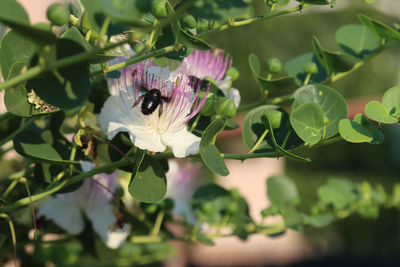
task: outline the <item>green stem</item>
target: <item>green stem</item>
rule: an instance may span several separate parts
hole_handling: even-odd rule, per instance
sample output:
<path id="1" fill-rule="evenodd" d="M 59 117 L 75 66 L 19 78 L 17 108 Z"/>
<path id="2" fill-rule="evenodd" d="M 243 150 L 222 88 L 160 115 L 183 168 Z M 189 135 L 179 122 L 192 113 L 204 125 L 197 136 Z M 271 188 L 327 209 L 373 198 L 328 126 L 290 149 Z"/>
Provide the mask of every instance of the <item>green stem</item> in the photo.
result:
<path id="1" fill-rule="evenodd" d="M 268 133 L 269 131 L 267 128 L 260 137 L 255 144 L 248 153 L 249 154 L 253 153 L 259 146 L 262 142 Z"/>
<path id="2" fill-rule="evenodd" d="M 136 243 L 156 243 L 161 241 L 161 238 L 158 236 L 134 236 L 131 238 L 131 242 Z"/>
<path id="3" fill-rule="evenodd" d="M 161 210 L 158 214 L 156 218 L 156 220 L 153 229 L 152 228 L 151 236 L 158 236 L 161 228 L 162 222 L 164 218 L 165 214 L 165 211 Z"/>
<path id="4" fill-rule="evenodd" d="M 269 99 L 263 101 L 261 100 L 247 105 L 239 106 L 237 110 L 239 112 L 241 112 L 253 109 L 254 108 L 260 106 L 264 104 L 271 104 L 276 105 L 291 101 L 293 98 L 292 94 L 287 94 L 289 95 L 286 95 Z"/>
<path id="5" fill-rule="evenodd" d="M 109 26 L 111 20 L 109 19 L 111 18 L 107 16 L 104 21 L 98 38 L 96 44 L 99 45 L 99 44 L 102 45 L 102 41 L 104 36 L 105 36 Z"/>
<path id="6" fill-rule="evenodd" d="M 37 231 L 37 226 L 36 221 L 35 212 L 31 196 L 31 194 L 27 181 L 27 179 L 23 177 L 20 180 L 20 182 L 24 183 L 28 196 L 30 200 L 31 211 L 32 213 L 32 217 L 34 228 L 34 238 L 36 241 Z"/>
<path id="7" fill-rule="evenodd" d="M 154 51 L 150 53 L 142 55 L 132 57 L 129 59 L 123 62 L 114 65 L 110 67 L 109 66 L 108 72 L 111 72 L 125 67 L 139 62 L 150 58 L 165 54 L 166 53 L 173 52 L 174 50 L 174 46 L 172 45 Z M 104 73 L 101 71 L 96 71 L 96 72 L 91 73 L 92 76 L 100 74 Z"/>
<path id="8" fill-rule="evenodd" d="M 193 132 L 193 131 L 196 127 L 201 117 L 201 114 L 198 114 L 192 124 L 189 130 L 189 132 Z"/>
<path id="9" fill-rule="evenodd" d="M 73 161 L 74 161 L 77 149 L 76 146 L 76 145 L 73 141 L 73 143 L 70 155 L 70 159 L 68 160 Z M 70 165 L 69 176 L 72 176 L 74 171 L 74 164 L 72 164 Z"/>
<path id="10" fill-rule="evenodd" d="M 19 84 L 35 77 L 42 73 L 56 69 L 58 69 L 79 63 L 80 62 L 85 61 L 89 59 L 95 55 L 114 48 L 122 45 L 128 42 L 128 40 L 122 40 L 122 41 L 109 45 L 103 48 L 97 48 L 92 50 L 88 52 L 84 52 L 53 62 L 49 63 L 47 67 L 43 66 L 36 66 L 29 69 L 24 73 L 17 76 L 0 84 L 0 90 L 8 88 L 13 87 Z"/>
<path id="11" fill-rule="evenodd" d="M 13 180 L 12 183 L 11 183 L 3 194 L 2 196 L 5 200 L 7 197 L 12 191 L 15 187 L 19 181 L 20 180 L 15 179 L 17 180 Z"/>
<path id="12" fill-rule="evenodd" d="M 243 26 L 258 22 L 269 19 L 275 17 L 299 11 L 302 9 L 299 7 L 295 7 L 297 8 L 293 8 L 276 12 L 272 13 L 262 16 L 254 18 L 252 18 L 240 21 L 236 21 L 232 26 L 228 23 L 203 32 L 196 36 L 200 38 L 212 33 L 223 31 L 233 27 L 236 27 Z M 311 6 L 312 5 L 306 4 L 304 4 L 303 9 Z"/>
<path id="13" fill-rule="evenodd" d="M 119 167 L 124 166 L 129 164 L 129 160 L 123 159 L 122 160 L 108 164 L 84 173 L 75 176 L 70 179 L 67 179 L 56 185 L 51 187 L 40 193 L 31 196 L 31 198 L 27 197 L 18 200 L 12 204 L 1 207 L 2 212 L 6 212 L 11 211 L 26 205 L 30 203 L 31 201 L 34 202 L 39 200 L 60 190 L 66 186 L 66 185 L 70 185 L 81 181 L 96 174 L 101 173 L 106 173 L 114 170 Z"/>
<path id="14" fill-rule="evenodd" d="M 284 150 L 286 145 L 286 144 L 292 132 L 290 128 L 289 129 L 285 137 L 281 146 Z"/>
<path id="15" fill-rule="evenodd" d="M 310 81 L 311 73 L 307 73 L 307 74 L 304 80 L 303 85 L 308 85 L 309 81 Z"/>
<path id="16" fill-rule="evenodd" d="M 4 213 L 2 213 L 1 215 L 0 213 L 0 218 L 3 218 L 7 220 L 9 224 L 10 231 L 11 233 L 13 246 L 14 258 L 14 265 L 17 266 L 17 255 L 16 244 L 16 240 L 15 229 L 13 223 L 8 215 Z"/>

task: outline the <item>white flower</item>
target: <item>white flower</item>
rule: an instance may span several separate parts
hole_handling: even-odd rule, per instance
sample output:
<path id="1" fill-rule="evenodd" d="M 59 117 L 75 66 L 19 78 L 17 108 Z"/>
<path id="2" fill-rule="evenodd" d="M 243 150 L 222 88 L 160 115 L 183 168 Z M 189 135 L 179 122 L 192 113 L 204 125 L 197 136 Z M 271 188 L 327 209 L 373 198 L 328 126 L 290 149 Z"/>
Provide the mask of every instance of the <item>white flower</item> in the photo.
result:
<path id="1" fill-rule="evenodd" d="M 194 89 L 191 82 L 189 83 L 184 73 L 171 74 L 168 68 L 161 68 L 152 63 L 146 62 L 142 62 L 133 66 L 129 66 L 120 70 L 119 73 L 113 73 L 114 78 L 108 76 L 111 95 L 105 103 L 101 111 L 99 119 L 100 124 L 110 140 L 119 132 L 128 132 L 131 140 L 138 148 L 155 152 L 161 152 L 165 150 L 167 146 L 171 148 L 176 157 L 184 157 L 190 154 L 197 154 L 199 149 L 200 138 L 191 133 L 187 129 L 187 122 L 196 115 L 204 104 L 206 98 L 199 100 L 200 83 L 197 83 L 197 87 Z M 150 115 L 144 115 L 141 110 L 142 99 L 137 106 L 133 107 L 135 102 L 143 93 L 144 87 L 146 90 L 155 89 L 159 89 L 164 100 Z M 119 90 L 119 95 L 114 94 Z"/>
<path id="2" fill-rule="evenodd" d="M 116 172 L 109 174 L 98 174 L 92 177 L 94 181 L 87 179 L 85 180 L 79 189 L 73 192 L 64 194 L 58 194 L 44 201 L 39 207 L 38 216 L 43 216 L 54 221 L 54 223 L 72 235 L 80 234 L 85 229 L 83 213 L 91 222 L 93 228 L 109 248 L 118 248 L 125 240 L 129 233 L 131 228 L 131 224 L 124 224 L 123 228 L 114 229 L 117 222 L 117 218 L 115 214 L 111 203 L 118 179 Z M 94 163 L 81 161 L 82 170 L 85 172 L 89 171 L 95 167 Z"/>
<path id="3" fill-rule="evenodd" d="M 191 207 L 190 202 L 196 189 L 197 189 L 200 184 L 198 177 L 201 169 L 201 164 L 195 164 L 191 162 L 187 162 L 179 164 L 174 159 L 169 161 L 169 170 L 166 174 L 167 182 L 167 189 L 166 198 L 170 198 L 173 200 L 174 204 L 173 208 L 171 212 L 173 215 L 180 216 L 184 217 L 189 223 L 194 224 L 196 219 Z"/>
<path id="4" fill-rule="evenodd" d="M 188 70 L 188 75 L 201 79 L 209 77 L 215 80 L 217 85 L 226 96 L 232 98 L 237 108 L 238 107 L 241 99 L 240 94 L 238 89 L 232 87 L 231 77 L 225 76 L 227 69 L 231 67 L 232 63 L 231 58 L 227 55 L 220 49 L 215 49 L 211 50 L 199 51 L 197 50 L 193 51 L 190 55 L 183 60 L 181 65 L 179 66 L 178 71 Z"/>

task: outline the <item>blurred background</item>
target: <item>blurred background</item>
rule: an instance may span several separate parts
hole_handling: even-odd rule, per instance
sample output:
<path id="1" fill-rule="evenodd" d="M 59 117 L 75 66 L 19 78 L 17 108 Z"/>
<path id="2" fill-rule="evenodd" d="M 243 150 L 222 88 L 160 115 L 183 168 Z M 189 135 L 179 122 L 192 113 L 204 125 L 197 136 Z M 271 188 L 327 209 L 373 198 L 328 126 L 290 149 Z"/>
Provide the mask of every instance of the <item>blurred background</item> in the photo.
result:
<path id="1" fill-rule="evenodd" d="M 293 266 L 316 266 L 359 265 L 400 266 L 400 213 L 395 210 L 383 210 L 378 220 L 362 219 L 356 215 L 322 228 L 306 228 L 303 232 L 288 231 L 283 235 L 278 237 L 254 236 L 245 242 L 232 238 L 216 239 L 216 246 L 212 247 L 197 245 L 188 247 L 184 244 L 173 244 L 179 251 L 176 258 L 165 264 L 171 266 Z M 270 57 L 279 57 L 283 63 L 297 56 L 312 51 L 312 37 L 317 36 L 323 47 L 333 51 L 341 51 L 335 41 L 335 33 L 341 26 L 352 23 L 359 24 L 356 14 L 362 13 L 390 25 L 395 22 L 400 23 L 400 0 L 376 1 L 371 5 L 359 0 L 348 1 L 337 0 L 337 6 L 332 9 L 327 6 L 307 8 L 300 13 L 280 17 L 248 26 L 232 29 L 206 37 L 210 43 L 227 51 L 233 57 L 233 64 L 240 72 L 240 77 L 233 85 L 241 91 L 242 105 L 257 100 L 259 91 L 248 66 L 248 54 L 255 53 L 263 63 Z M 391 127 L 385 133 L 386 139 L 384 144 L 378 146 L 358 144 L 340 143 L 315 149 L 311 153 L 299 152 L 313 159 L 313 163 L 307 164 L 281 159 L 259 159 L 244 161 L 226 161 L 232 175 L 217 180 L 227 188 L 236 187 L 248 199 L 252 217 L 257 220 L 261 218 L 260 212 L 267 204 L 265 189 L 265 179 L 272 174 L 285 173 L 295 181 L 298 187 L 303 203 L 313 203 L 317 198 L 316 188 L 325 182 L 329 176 L 340 176 L 357 181 L 368 180 L 372 184 L 380 182 L 389 192 L 394 182 L 400 182 L 400 127 Z M 330 85 L 344 95 L 349 101 L 349 106 L 352 113 L 361 112 L 367 100 L 380 98 L 384 91 L 396 85 L 400 85 L 400 47 L 396 46 L 383 52 L 354 73 Z M 29 12 L 32 23 L 46 21 L 45 12 L 52 0 L 19 0 Z M 243 144 L 239 132 L 219 140 L 219 146 L 223 152 L 247 152 Z M 260 15 L 265 12 L 263 0 L 253 0 L 255 13 Z M 243 120 L 239 113 L 237 120 Z"/>

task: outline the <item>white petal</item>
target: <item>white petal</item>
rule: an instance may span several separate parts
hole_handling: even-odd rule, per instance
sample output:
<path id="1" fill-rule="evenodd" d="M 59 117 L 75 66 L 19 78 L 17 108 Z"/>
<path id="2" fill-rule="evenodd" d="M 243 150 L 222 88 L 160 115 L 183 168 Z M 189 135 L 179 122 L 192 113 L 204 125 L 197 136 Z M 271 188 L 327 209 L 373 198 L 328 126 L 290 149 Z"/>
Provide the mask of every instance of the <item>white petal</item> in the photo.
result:
<path id="1" fill-rule="evenodd" d="M 240 93 L 238 89 L 231 87 L 230 77 L 226 77 L 225 79 L 217 82 L 218 87 L 222 90 L 225 95 L 226 96 L 231 98 L 234 102 L 236 107 L 238 107 L 240 103 L 241 99 Z M 229 91 L 229 96 L 228 94 Z"/>
<path id="2" fill-rule="evenodd" d="M 176 157 L 181 158 L 185 157 L 191 154 L 197 154 L 199 151 L 200 138 L 189 132 L 186 127 L 184 127 L 178 131 L 174 131 L 172 126 L 170 127 L 167 132 L 162 135 L 163 140 L 168 146 L 172 148 L 173 153 Z"/>
<path id="3" fill-rule="evenodd" d="M 60 195 L 56 195 L 58 196 L 48 198 L 48 200 L 43 202 L 40 206 L 37 215 L 38 217 L 43 216 L 51 220 L 60 227 L 66 231 L 71 234 L 76 235 L 82 232 L 84 228 L 84 222 L 80 208 L 73 199 L 66 196 Z"/>
<path id="4" fill-rule="evenodd" d="M 104 104 L 99 117 L 99 121 L 101 126 L 108 136 L 110 140 L 119 132 L 128 132 L 133 143 L 139 148 L 155 152 L 163 152 L 167 147 L 162 143 L 160 135 L 156 130 L 146 123 L 143 119 L 138 108 L 132 108 L 129 110 L 125 109 L 118 96 L 110 96 Z"/>
<path id="5" fill-rule="evenodd" d="M 87 215 L 89 219 L 92 223 L 93 228 L 107 246 L 114 249 L 119 247 L 126 239 L 130 232 L 131 228 L 130 224 L 125 224 L 123 229 L 118 229 L 111 231 L 110 227 L 118 221 L 114 214 L 111 205 L 105 205 L 105 206 L 94 209 L 87 211 Z"/>

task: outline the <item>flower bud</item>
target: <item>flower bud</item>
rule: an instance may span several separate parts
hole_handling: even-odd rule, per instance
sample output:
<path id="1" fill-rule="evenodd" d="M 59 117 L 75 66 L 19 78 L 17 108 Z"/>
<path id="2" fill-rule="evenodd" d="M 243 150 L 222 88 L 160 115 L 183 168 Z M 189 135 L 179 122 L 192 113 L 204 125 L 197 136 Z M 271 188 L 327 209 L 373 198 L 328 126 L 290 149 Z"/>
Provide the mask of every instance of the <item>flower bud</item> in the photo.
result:
<path id="1" fill-rule="evenodd" d="M 312 75 L 318 73 L 318 68 L 316 64 L 317 63 L 311 62 L 310 62 L 305 65 L 304 70 L 307 74 L 311 74 Z"/>
<path id="2" fill-rule="evenodd" d="M 324 126 L 328 125 L 330 122 L 329 117 L 328 119 L 325 115 L 324 117 L 324 121 L 323 119 Z"/>
<path id="3" fill-rule="evenodd" d="M 152 6 L 151 11 L 154 16 L 158 18 L 163 18 L 167 17 L 168 13 L 167 14 L 166 4 L 166 0 L 155 0 L 152 2 Z"/>
<path id="4" fill-rule="evenodd" d="M 48 20 L 52 22 L 52 24 L 59 26 L 61 26 L 68 23 L 70 14 L 65 6 L 59 3 L 55 3 L 55 4 L 50 5 L 47 10 L 47 16 Z"/>
<path id="5" fill-rule="evenodd" d="M 146 205 L 144 208 L 144 212 L 148 214 L 154 214 L 157 210 L 158 206 L 154 204 L 148 204 L 150 205 Z"/>
<path id="6" fill-rule="evenodd" d="M 282 120 L 282 112 L 281 112 L 277 110 L 270 110 L 266 112 L 265 111 L 265 116 L 268 117 L 269 121 L 270 122 L 273 129 L 275 129 L 280 128 Z"/>
<path id="7" fill-rule="evenodd" d="M 227 212 L 231 214 L 234 214 L 238 212 L 239 208 L 237 203 L 235 202 L 231 202 L 227 207 Z"/>
<path id="8" fill-rule="evenodd" d="M 232 81 L 233 81 L 237 80 L 239 76 L 239 71 L 234 67 L 232 67 L 228 69 L 226 73 L 226 77 L 227 76 L 231 77 Z"/>
<path id="9" fill-rule="evenodd" d="M 233 100 L 231 98 L 227 97 L 220 97 L 217 99 L 216 106 L 216 110 L 217 114 L 221 116 L 226 118 L 230 118 L 234 116 L 236 113 L 236 107 Z"/>
<path id="10" fill-rule="evenodd" d="M 280 60 L 277 58 L 270 58 L 272 59 L 268 59 L 266 63 L 267 71 L 271 73 L 277 73 L 281 72 L 282 68 L 282 64 Z"/>
<path id="11" fill-rule="evenodd" d="M 182 20 L 182 24 L 186 27 L 190 29 L 196 28 L 197 24 L 197 21 L 196 20 L 192 15 L 188 14 L 184 16 Z"/>
<path id="12" fill-rule="evenodd" d="M 209 202 L 205 202 L 202 206 L 202 209 L 205 214 L 210 214 L 212 213 L 214 209 L 213 204 Z"/>
<path id="13" fill-rule="evenodd" d="M 152 8 L 152 1 L 148 0 L 137 0 L 136 2 L 136 6 L 138 9 L 139 10 L 143 13 L 150 12 Z"/>
<path id="14" fill-rule="evenodd" d="M 206 102 L 205 103 L 201 109 L 200 112 L 201 115 L 206 116 L 210 116 L 214 114 L 215 112 L 215 106 L 216 98 L 214 94 L 212 93 L 208 93 Z"/>

